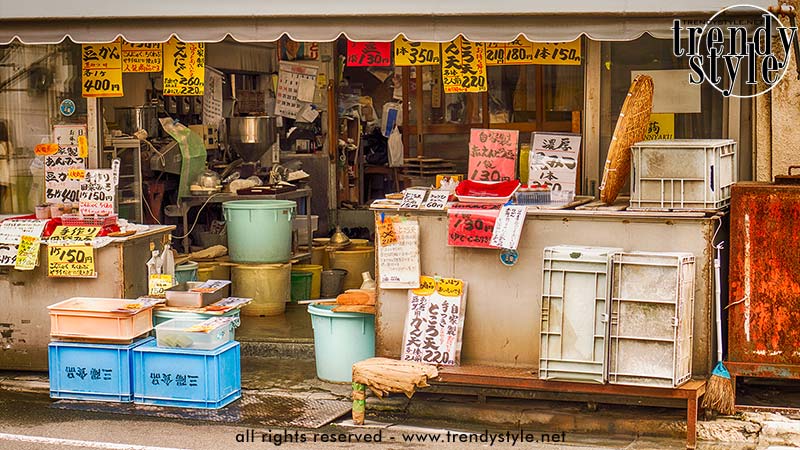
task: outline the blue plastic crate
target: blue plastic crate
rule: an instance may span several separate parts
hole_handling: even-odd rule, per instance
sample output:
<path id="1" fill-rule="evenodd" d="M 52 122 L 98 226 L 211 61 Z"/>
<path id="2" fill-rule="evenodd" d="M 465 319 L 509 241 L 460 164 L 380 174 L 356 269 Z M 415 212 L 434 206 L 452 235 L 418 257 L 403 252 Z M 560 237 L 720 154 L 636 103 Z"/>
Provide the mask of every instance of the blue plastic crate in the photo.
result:
<path id="1" fill-rule="evenodd" d="M 146 338 L 127 345 L 83 343 L 54 341 L 48 345 L 50 392 L 51 398 L 102 401 L 131 402 L 133 398 L 132 354 L 134 348 L 150 343 L 155 345 L 155 338 Z"/>
<path id="2" fill-rule="evenodd" d="M 157 347 L 155 342 L 150 342 L 135 349 L 133 357 L 134 363 L 134 403 L 141 404 L 194 408 L 215 409 L 221 408 L 241 397 L 240 343 L 232 341 L 214 350 L 198 350 Z"/>

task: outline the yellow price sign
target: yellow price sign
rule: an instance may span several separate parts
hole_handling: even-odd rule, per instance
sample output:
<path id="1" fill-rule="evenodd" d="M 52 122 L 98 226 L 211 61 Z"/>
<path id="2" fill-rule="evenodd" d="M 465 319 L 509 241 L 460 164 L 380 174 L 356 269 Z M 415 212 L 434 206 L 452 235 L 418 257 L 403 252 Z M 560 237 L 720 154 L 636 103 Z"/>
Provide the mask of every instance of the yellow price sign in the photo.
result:
<path id="1" fill-rule="evenodd" d="M 148 291 L 150 296 L 159 297 L 165 297 L 165 291 L 175 285 L 173 276 L 168 274 L 150 274 L 148 282 Z"/>
<path id="2" fill-rule="evenodd" d="M 200 96 L 204 95 L 205 48 L 203 43 L 190 43 L 182 42 L 173 37 L 164 45 L 163 90 L 163 95 L 181 95 Z"/>
<path id="3" fill-rule="evenodd" d="M 581 40 L 577 39 L 571 42 L 557 43 L 534 43 L 521 36 L 510 43 L 486 43 L 486 65 L 513 65 L 530 64 L 553 65 L 581 65 Z"/>
<path id="4" fill-rule="evenodd" d="M 49 238 L 50 241 L 92 241 L 97 236 L 101 229 L 101 227 L 71 226 L 57 226 Z"/>
<path id="5" fill-rule="evenodd" d="M 19 242 L 14 268 L 18 270 L 33 270 L 35 267 L 38 261 L 40 242 L 39 238 L 34 236 L 22 235 Z"/>
<path id="6" fill-rule="evenodd" d="M 123 72 L 160 72 L 162 69 L 162 43 L 135 43 L 123 42 L 121 47 L 122 53 L 122 68 Z"/>
<path id="7" fill-rule="evenodd" d="M 95 268 L 94 248 L 89 245 L 81 244 L 73 245 L 48 245 L 48 277 L 67 278 L 95 278 L 97 275 Z"/>
<path id="8" fill-rule="evenodd" d="M 117 39 L 116 41 L 110 43 L 100 44 L 82 44 L 82 54 L 81 59 L 82 63 L 81 67 L 85 70 L 106 69 L 121 69 L 122 63 L 121 40 Z"/>
<path id="9" fill-rule="evenodd" d="M 436 288 L 436 281 L 433 277 L 427 276 L 420 276 L 420 284 L 419 288 L 412 290 L 413 294 L 421 296 L 427 296 L 433 294 Z"/>
<path id="10" fill-rule="evenodd" d="M 86 135 L 79 135 L 77 139 L 78 149 L 78 156 L 81 158 L 88 158 L 88 141 Z"/>
<path id="11" fill-rule="evenodd" d="M 674 129 L 675 113 L 656 113 L 651 115 L 647 131 L 645 135 L 644 140 L 674 139 L 675 137 Z"/>
<path id="12" fill-rule="evenodd" d="M 445 93 L 478 92 L 487 92 L 487 79 L 484 43 L 472 42 L 459 37 L 453 41 L 442 45 L 442 83 Z"/>
<path id="13" fill-rule="evenodd" d="M 441 295 L 449 297 L 460 297 L 463 293 L 463 281 L 459 279 L 451 278 L 446 278 L 439 280 L 436 291 Z"/>
<path id="14" fill-rule="evenodd" d="M 84 69 L 82 72 L 82 97 L 96 97 L 100 98 L 109 97 L 124 97 L 122 79 L 122 69 Z"/>
<path id="15" fill-rule="evenodd" d="M 403 35 L 395 39 L 393 49 L 395 66 L 406 66 L 439 65 L 441 62 L 441 51 L 439 43 L 431 42 L 414 42 L 407 40 Z"/>
<path id="16" fill-rule="evenodd" d="M 391 217 L 387 217 L 381 222 L 380 220 L 377 224 L 376 234 L 378 235 L 380 241 L 380 245 L 384 247 L 397 243 L 398 239 L 395 230 L 394 224 Z"/>

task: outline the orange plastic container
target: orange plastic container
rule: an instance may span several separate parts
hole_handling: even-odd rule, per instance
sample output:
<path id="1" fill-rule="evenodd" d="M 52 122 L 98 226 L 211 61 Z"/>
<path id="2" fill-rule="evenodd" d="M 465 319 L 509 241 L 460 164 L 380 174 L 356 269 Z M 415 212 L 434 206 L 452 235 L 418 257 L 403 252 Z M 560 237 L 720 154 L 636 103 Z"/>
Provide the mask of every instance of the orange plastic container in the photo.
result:
<path id="1" fill-rule="evenodd" d="M 128 341 L 149 332 L 153 328 L 152 313 L 152 305 L 146 305 L 137 309 L 132 306 L 138 302 L 136 300 L 103 298 L 76 297 L 48 306 L 51 322 L 51 338 L 110 341 Z"/>

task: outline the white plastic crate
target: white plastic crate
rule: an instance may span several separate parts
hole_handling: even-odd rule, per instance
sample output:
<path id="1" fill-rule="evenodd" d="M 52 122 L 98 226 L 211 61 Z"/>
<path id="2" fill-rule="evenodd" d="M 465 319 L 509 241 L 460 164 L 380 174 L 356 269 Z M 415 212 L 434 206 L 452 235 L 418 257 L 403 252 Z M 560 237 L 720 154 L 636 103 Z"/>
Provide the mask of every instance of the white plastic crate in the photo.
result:
<path id="1" fill-rule="evenodd" d="M 737 143 L 732 140 L 705 140 L 677 139 L 636 142 L 631 148 L 632 156 L 630 210 L 668 210 L 715 211 L 730 204 L 731 187 L 737 180 L 738 170 L 736 152 Z"/>
<path id="2" fill-rule="evenodd" d="M 623 250 L 618 248 L 557 246 L 544 248 L 542 303 L 541 311 L 539 379 L 604 383 L 606 376 L 608 321 L 611 265 L 612 255 Z"/>
<path id="3" fill-rule="evenodd" d="M 613 268 L 609 341 L 608 382 L 612 384 L 665 387 L 677 387 L 691 377 L 695 258 L 690 253 L 656 253 L 636 252 L 632 253 L 620 253 L 613 256 Z"/>

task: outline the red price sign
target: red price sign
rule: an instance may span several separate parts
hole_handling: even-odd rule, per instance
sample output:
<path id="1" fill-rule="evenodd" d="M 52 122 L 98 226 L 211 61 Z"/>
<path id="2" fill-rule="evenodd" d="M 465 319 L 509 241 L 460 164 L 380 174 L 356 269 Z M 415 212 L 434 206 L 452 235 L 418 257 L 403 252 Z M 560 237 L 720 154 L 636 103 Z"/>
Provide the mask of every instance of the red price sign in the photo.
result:
<path id="1" fill-rule="evenodd" d="M 512 130 L 472 129 L 469 145 L 469 179 L 478 181 L 491 182 L 507 181 L 515 178 L 519 130 Z"/>
<path id="2" fill-rule="evenodd" d="M 454 209 L 449 212 L 448 217 L 448 246 L 482 248 L 497 248 L 490 245 L 496 221 L 499 215 L 499 209 L 490 210 L 482 209 Z"/>
<path id="3" fill-rule="evenodd" d="M 391 42 L 358 42 L 348 41 L 347 46 L 347 66 L 351 67 L 368 66 L 391 66 L 392 46 Z"/>

